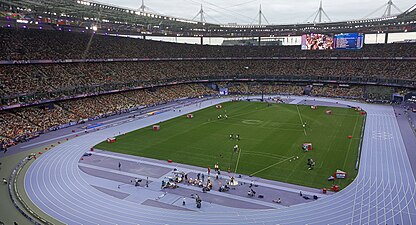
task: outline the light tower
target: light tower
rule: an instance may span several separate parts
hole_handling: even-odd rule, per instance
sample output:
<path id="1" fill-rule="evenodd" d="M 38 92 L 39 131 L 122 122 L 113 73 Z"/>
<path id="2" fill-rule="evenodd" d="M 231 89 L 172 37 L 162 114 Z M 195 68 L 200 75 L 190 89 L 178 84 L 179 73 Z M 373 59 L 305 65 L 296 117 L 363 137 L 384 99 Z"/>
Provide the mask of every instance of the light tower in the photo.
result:
<path id="1" fill-rule="evenodd" d="M 320 1 L 320 5 L 318 10 L 313 21 L 315 24 L 316 20 L 317 16 L 318 17 L 318 21 L 317 22 L 319 23 L 323 22 L 322 21 L 323 14 L 330 22 L 331 20 L 324 10 L 322 4 L 322 0 Z"/>
<path id="2" fill-rule="evenodd" d="M 262 12 L 261 5 L 260 3 L 259 12 L 259 26 L 261 26 L 261 24 L 262 20 L 261 22 L 262 16 Z"/>
<path id="3" fill-rule="evenodd" d="M 201 8 L 199 14 L 200 12 L 200 22 L 204 22 L 205 21 L 204 12 L 205 14 L 202 3 L 201 6 Z"/>
<path id="4" fill-rule="evenodd" d="M 262 11 L 262 9 L 261 4 L 260 4 L 258 13 L 256 17 L 258 16 L 258 25 L 261 26 L 262 24 L 262 19 L 263 19 L 269 24 L 268 20 L 267 19 Z M 261 38 L 259 35 L 258 40 L 258 46 L 261 46 Z M 254 22 L 256 18 L 254 18 L 253 22 Z"/>
<path id="5" fill-rule="evenodd" d="M 261 26 L 262 24 L 262 19 L 263 19 L 268 23 L 269 23 L 267 19 L 262 11 L 262 8 L 260 3 L 260 5 L 258 15 L 258 25 Z"/>
<path id="6" fill-rule="evenodd" d="M 394 14 L 392 14 L 393 8 L 397 10 L 400 14 L 401 13 L 403 12 L 394 4 L 392 0 L 389 0 L 387 3 L 383 4 L 383 5 L 372 12 L 365 17 L 363 18 L 367 19 L 371 17 L 374 14 L 378 12 L 384 8 L 385 8 L 384 12 L 382 16 L 382 18 L 390 17 Z"/>
<path id="7" fill-rule="evenodd" d="M 327 17 L 326 18 L 330 23 L 331 21 L 331 20 L 323 8 L 322 0 L 320 2 L 320 4 L 318 10 L 315 12 L 304 21 L 307 22 L 311 22 L 309 21 L 313 16 L 314 18 L 312 22 L 315 23 L 322 23 L 323 21 L 322 22 L 323 17 Z"/>
<path id="8" fill-rule="evenodd" d="M 202 23 L 206 22 L 205 14 L 206 14 L 203 8 L 203 6 L 201 3 L 201 7 L 199 12 L 198 13 L 192 20 L 196 19 L 199 15 L 200 18 L 200 22 Z"/>
<path id="9" fill-rule="evenodd" d="M 389 0 L 386 5 L 387 5 L 386 9 L 383 15 L 383 17 L 390 17 L 392 14 L 392 7 L 393 7 L 398 11 L 401 13 L 402 11 L 394 4 L 392 0 Z"/>
<path id="10" fill-rule="evenodd" d="M 387 8 L 386 11 L 387 11 L 386 14 L 387 12 L 386 16 L 389 17 L 391 16 L 391 8 L 393 4 L 392 0 L 389 0 L 387 4 Z"/>
<path id="11" fill-rule="evenodd" d="M 144 0 L 142 0 L 142 3 L 139 9 L 139 11 L 143 13 L 144 11 L 145 13 L 146 8 L 147 8 L 144 3 Z"/>

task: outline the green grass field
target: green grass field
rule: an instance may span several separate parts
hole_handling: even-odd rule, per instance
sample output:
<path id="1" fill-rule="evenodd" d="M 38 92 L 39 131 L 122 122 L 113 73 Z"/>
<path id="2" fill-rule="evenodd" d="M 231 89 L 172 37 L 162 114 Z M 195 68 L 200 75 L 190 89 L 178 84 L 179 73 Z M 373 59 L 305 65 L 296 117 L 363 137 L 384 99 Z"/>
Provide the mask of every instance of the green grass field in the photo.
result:
<path id="1" fill-rule="evenodd" d="M 359 139 L 364 118 L 352 109 L 328 107 L 319 107 L 315 111 L 308 106 L 300 106 L 280 104 L 274 104 L 269 107 L 267 103 L 251 102 L 231 102 L 222 104 L 222 109 L 216 109 L 215 106 L 195 112 L 193 120 L 183 116 L 161 123 L 161 130 L 157 132 L 153 131 L 151 126 L 117 137 L 117 142 L 110 144 L 103 142 L 94 147 L 99 149 L 151 158 L 166 160 L 170 159 L 176 162 L 180 163 L 213 168 L 215 163 L 219 163 L 221 170 L 225 171 L 230 167 L 231 171 L 247 175 L 251 175 L 263 178 L 317 188 L 329 187 L 333 184 L 326 179 L 338 169 L 348 172 L 348 178 L 344 180 L 338 180 L 334 183 L 344 188 L 357 176 L 355 165 L 358 153 Z M 305 153 L 300 146 L 305 142 L 313 143 L 313 150 Z M 312 158 L 316 164 L 314 170 L 308 170 L 307 159 Z M 230 139 L 229 134 L 240 134 L 240 141 Z M 233 147 L 236 143 L 241 148 L 240 152 L 233 155 Z M 219 114 L 227 114 L 228 118 L 216 119 Z M 307 123 L 306 130 L 302 128 L 301 120 Z M 327 109 L 332 110 L 333 115 L 324 114 Z M 347 135 L 352 135 L 354 139 L 348 139 Z"/>

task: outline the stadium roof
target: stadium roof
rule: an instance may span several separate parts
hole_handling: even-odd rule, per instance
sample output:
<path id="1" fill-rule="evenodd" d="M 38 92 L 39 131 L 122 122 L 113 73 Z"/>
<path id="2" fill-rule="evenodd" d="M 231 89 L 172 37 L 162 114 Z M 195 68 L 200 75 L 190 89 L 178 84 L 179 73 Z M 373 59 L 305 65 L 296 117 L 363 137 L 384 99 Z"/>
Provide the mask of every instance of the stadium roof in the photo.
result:
<path id="1" fill-rule="evenodd" d="M 412 7 L 400 15 L 374 19 L 368 19 L 338 22 L 320 23 L 312 23 L 281 25 L 222 25 L 195 21 L 162 15 L 149 12 L 142 9 L 131 9 L 93 1 L 79 0 L 0 0 L 1 11 L 16 14 L 14 16 L 33 21 L 42 20 L 43 23 L 57 24 L 66 26 L 89 27 L 97 26 L 100 31 L 104 31 L 124 33 L 133 33 L 147 35 L 182 36 L 221 36 L 228 37 L 251 36 L 264 36 L 297 35 L 310 32 L 359 32 L 366 33 L 412 31 L 416 31 L 416 5 Z"/>
<path id="2" fill-rule="evenodd" d="M 96 24 L 108 22 L 122 25 L 143 26 L 154 25 L 152 26 L 185 27 L 197 27 L 204 26 L 207 24 L 185 19 L 179 18 L 156 14 L 137 9 L 133 9 L 107 4 L 100 3 L 95 1 L 73 0 L 15 0 L 11 1 L 7 0 L 0 0 L 3 5 L 12 5 L 14 12 L 18 12 L 27 17 L 31 17 L 33 18 L 39 16 L 66 19 L 72 21 L 80 21 L 96 23 Z"/>
<path id="3" fill-rule="evenodd" d="M 416 4 L 414 5 L 404 12 L 402 15 L 405 16 L 416 18 Z"/>

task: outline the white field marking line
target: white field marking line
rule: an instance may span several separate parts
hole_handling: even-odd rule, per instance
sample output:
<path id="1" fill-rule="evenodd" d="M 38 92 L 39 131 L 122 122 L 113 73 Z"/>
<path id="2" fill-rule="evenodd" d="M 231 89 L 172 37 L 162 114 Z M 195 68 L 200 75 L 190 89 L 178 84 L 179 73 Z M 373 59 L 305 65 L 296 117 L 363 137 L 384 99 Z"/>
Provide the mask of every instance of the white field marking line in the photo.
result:
<path id="1" fill-rule="evenodd" d="M 254 113 L 261 111 L 264 111 L 270 108 L 268 107 L 261 109 L 256 109 L 252 111 L 246 112 L 241 113 L 237 114 L 234 115 L 229 117 L 230 118 L 232 117 L 233 118 L 249 114 Z"/>
<path id="2" fill-rule="evenodd" d="M 306 130 L 305 127 L 302 126 L 304 125 L 299 109 L 297 104 L 296 106 L 297 110 L 301 123 L 301 125 L 303 128 L 305 136 L 307 136 Z"/>
<path id="3" fill-rule="evenodd" d="M 286 156 L 284 156 L 276 154 L 264 152 L 250 151 L 245 151 L 246 152 L 243 154 L 251 155 L 267 156 L 268 157 L 277 158 L 284 159 L 288 157 Z"/>
<path id="4" fill-rule="evenodd" d="M 294 131 L 302 131 L 299 129 L 290 129 L 275 127 L 277 128 L 271 127 L 262 127 L 253 125 L 249 125 L 237 123 L 231 123 L 220 121 L 215 121 L 213 122 L 224 124 L 240 126 L 251 127 L 259 127 L 265 129 L 273 130 L 277 130 Z"/>
<path id="5" fill-rule="evenodd" d="M 264 121 L 255 119 L 255 120 L 260 121 L 262 123 L 254 124 L 245 123 L 243 122 L 251 119 L 245 119 L 230 117 L 228 117 L 228 120 L 235 120 L 243 123 L 249 125 L 260 125 L 258 126 L 263 127 L 268 124 L 271 123 L 281 126 L 287 125 L 294 126 L 298 126 L 298 124 L 296 123 L 289 123 L 279 122 L 271 120 Z"/>
<path id="6" fill-rule="evenodd" d="M 344 160 L 343 167 L 341 168 L 345 169 L 345 167 L 349 153 L 351 147 L 352 141 L 351 139 L 348 147 L 347 154 L 347 155 L 345 159 Z M 358 122 L 358 118 L 360 117 L 357 117 L 354 127 L 352 134 L 354 136 L 356 128 Z"/>
<path id="7" fill-rule="evenodd" d="M 225 135 L 228 141 L 229 140 L 229 136 L 227 135 L 220 134 L 216 133 L 214 133 L 210 136 L 215 136 L 219 138 L 224 138 Z M 242 138 L 240 136 L 240 140 L 248 140 L 259 141 L 259 139 L 257 138 L 250 138 L 246 137 Z M 201 147 L 200 149 L 202 149 Z"/>
<path id="8" fill-rule="evenodd" d="M 234 116 L 230 116 L 226 119 L 236 119 L 233 117 L 237 117 L 239 116 L 248 114 L 253 113 L 254 113 L 254 111 L 252 112 L 251 110 L 250 112 L 246 112 L 233 115 Z M 219 120 L 217 119 L 212 119 L 214 120 L 210 120 L 206 122 L 202 123 L 202 125 L 205 125 L 211 123 L 218 122 Z M 221 120 L 223 119 L 219 119 Z"/>
<path id="9" fill-rule="evenodd" d="M 292 156 L 276 163 L 266 167 L 258 171 L 251 174 L 249 175 L 252 176 L 258 173 L 268 169 L 279 164 L 284 162 L 294 157 L 295 156 Z"/>
<path id="10" fill-rule="evenodd" d="M 239 149 L 239 152 L 237 160 L 235 170 L 234 172 L 236 175 L 237 171 L 237 170 L 239 163 L 241 153 L 241 149 Z"/>

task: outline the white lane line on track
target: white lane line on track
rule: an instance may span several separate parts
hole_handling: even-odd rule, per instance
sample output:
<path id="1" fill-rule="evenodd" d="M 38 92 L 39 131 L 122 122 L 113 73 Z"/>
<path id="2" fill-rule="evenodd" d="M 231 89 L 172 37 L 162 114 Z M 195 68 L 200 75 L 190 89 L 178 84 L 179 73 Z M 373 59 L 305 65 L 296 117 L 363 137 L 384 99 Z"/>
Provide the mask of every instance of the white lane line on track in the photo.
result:
<path id="1" fill-rule="evenodd" d="M 346 188 L 339 193 L 328 198 L 328 200 L 324 199 L 310 204 L 300 205 L 289 209 L 266 211 L 261 211 L 260 213 L 252 212 L 248 215 L 243 213 L 246 217 L 245 219 L 252 219 L 260 223 L 267 223 L 267 221 L 274 223 L 277 221 L 286 221 L 287 224 L 299 224 L 312 223 L 318 221 L 328 223 L 335 221 L 345 224 L 341 221 L 346 221 L 345 217 L 350 209 L 349 205 L 352 201 L 347 197 L 353 192 L 357 190 L 354 187 L 357 181 L 355 181 L 350 188 Z M 369 190 L 376 185 L 375 180 L 371 176 L 371 165 L 368 163 L 369 173 L 365 175 L 358 175 L 359 181 L 367 182 L 372 181 L 370 185 L 363 184 L 363 186 L 359 189 L 361 194 L 368 193 Z M 215 223 L 214 220 L 208 220 L 212 217 L 218 218 L 218 214 L 214 214 L 206 213 L 200 222 Z M 377 154 L 378 154 L 376 146 L 370 152 L 364 151 L 369 154 L 367 158 L 377 157 L 373 160 L 378 160 Z M 182 214 L 178 212 L 176 217 L 172 216 L 171 219 L 177 218 L 181 223 L 189 223 L 185 220 L 181 219 Z M 231 213 L 228 218 L 236 217 L 234 221 L 236 221 L 243 219 L 235 214 Z M 146 221 L 141 215 L 143 215 L 141 210 L 140 215 L 131 214 L 133 218 L 140 218 Z M 161 215 L 159 222 L 163 221 L 167 223 L 171 220 L 162 216 Z M 149 212 L 153 212 L 154 210 L 149 210 L 145 207 L 139 209 Z M 335 212 L 334 214 L 330 215 L 323 213 L 324 211 L 329 212 Z M 70 155 L 74 152 L 67 151 L 68 157 L 72 159 Z M 74 160 L 67 166 L 72 166 L 71 163 L 75 163 L 79 160 Z M 108 200 L 110 198 L 104 198 L 100 195 L 98 196 L 104 200 Z M 100 214 L 94 212 L 94 215 L 100 216 Z M 359 224 L 365 223 L 367 221 L 362 221 Z M 129 210 L 127 204 L 125 210 Z M 109 206 L 107 210 L 111 210 L 111 206 Z M 48 161 L 48 163 L 54 163 L 56 162 Z M 390 157 L 385 160 L 392 160 Z M 87 140 L 84 144 L 89 144 Z M 164 211 L 164 213 L 169 213 L 169 211 Z M 84 185 L 82 182 L 78 185 Z M 394 192 L 394 189 L 388 193 Z M 160 208 L 156 210 L 160 212 Z M 364 212 L 368 215 L 367 211 Z M 226 220 L 228 223 L 230 220 Z M 145 223 L 142 220 L 141 223 Z"/>
<path id="2" fill-rule="evenodd" d="M 134 162 L 138 162 L 141 164 L 146 164 L 150 165 L 163 167 L 173 169 L 177 168 L 176 169 L 180 167 L 180 165 L 175 165 L 173 166 L 167 165 L 160 163 L 155 162 L 151 162 L 144 160 L 136 159 L 109 154 L 98 152 L 90 152 L 93 154 L 105 157 L 113 158 L 123 160 Z M 282 190 L 296 193 L 298 192 L 297 188 L 296 190 L 292 188 L 286 187 L 277 186 L 277 185 L 260 182 L 255 182 L 260 186 L 262 186 L 278 190 Z M 204 170 L 197 170 L 184 168 L 183 170 L 188 172 L 192 172 L 196 173 L 200 172 L 204 172 Z M 304 194 L 316 195 L 320 197 L 324 197 L 327 195 L 317 194 L 319 193 L 306 192 L 305 190 Z M 248 183 L 250 182 L 250 180 L 244 179 L 239 179 L 240 181 Z M 228 179 L 228 175 L 220 175 L 221 178 Z M 293 155 L 292 157 L 284 159 L 283 161 L 294 157 Z"/>
<path id="3" fill-rule="evenodd" d="M 356 121 L 351 135 L 354 137 L 354 136 L 356 129 L 358 121 L 359 116 L 358 118 L 357 116 Z M 353 140 L 350 140 L 349 143 L 347 151 L 347 156 L 348 156 L 351 148 L 351 143 L 352 145 Z M 345 168 L 346 162 L 347 164 L 347 159 L 348 157 L 345 157 L 344 162 L 342 168 Z"/>
<path id="4" fill-rule="evenodd" d="M 141 175 L 133 173 L 126 172 L 113 169 L 92 165 L 84 163 L 79 163 L 78 165 L 82 167 L 88 168 L 105 172 L 110 173 L 127 176 L 132 177 L 134 177 L 146 180 L 146 177 L 148 177 L 148 180 L 151 181 L 155 181 L 159 179 L 160 178 L 157 178 Z"/>
<path id="5" fill-rule="evenodd" d="M 78 131 L 80 132 L 75 132 L 70 134 L 64 135 L 57 137 L 42 141 L 37 142 L 32 144 L 30 144 L 20 147 L 22 149 L 28 148 L 42 144 L 50 142 L 57 140 L 67 138 L 65 137 L 73 136 L 77 134 L 83 133 L 85 131 Z"/>
<path id="6" fill-rule="evenodd" d="M 55 160 L 51 161 L 57 164 L 57 165 L 61 163 L 56 163 L 60 160 L 62 160 L 65 161 L 63 162 L 68 162 L 68 160 L 64 160 L 63 159 L 63 157 L 58 157 L 55 162 Z M 68 157 L 73 158 L 73 154 L 64 154 L 64 156 Z M 79 181 L 76 179 L 67 179 L 63 181 L 71 181 L 75 180 L 73 181 Z M 70 165 L 69 163 L 68 167 L 64 167 L 66 168 L 70 168 L 71 163 Z M 109 210 L 114 210 L 114 207 L 112 207 L 112 209 L 109 208 Z M 73 164 L 75 160 L 72 160 L 72 162 Z M 54 170 L 48 170 L 51 171 L 56 171 Z M 78 188 L 78 186 L 74 186 L 77 188 Z M 96 202 L 96 199 L 94 199 L 95 201 L 93 202 Z M 47 177 L 49 176 L 45 176 L 43 177 Z M 78 171 L 79 173 L 79 170 L 75 170 Z M 61 164 L 64 165 L 64 163 Z M 82 185 L 83 184 L 79 185 L 82 186 Z M 155 220 L 155 218 L 152 219 Z M 84 192 L 79 192 L 82 193 Z M 95 192 L 90 192 L 93 193 Z M 127 209 L 129 209 L 128 207 Z"/>
<path id="7" fill-rule="evenodd" d="M 120 125 L 126 122 L 133 122 L 133 121 L 142 119 L 147 117 L 144 112 L 138 117 L 134 119 L 130 118 L 128 118 L 132 115 L 127 115 L 111 119 L 110 119 L 100 122 L 103 125 L 97 128 L 106 128 L 106 126 L 115 125 Z M 78 134 L 85 133 L 85 130 L 82 130 L 57 137 L 48 139 L 48 140 L 41 141 L 31 144 L 26 145 L 21 147 L 19 147 L 23 149 L 28 148 L 53 141 L 61 139 Z M 93 129 L 88 129 L 86 130 L 90 132 L 96 129 L 96 128 L 91 128 Z M 159 110 L 164 110 L 165 108 L 163 107 Z M 79 124 L 78 124 L 74 126 L 81 125 Z M 112 122 L 112 121 L 116 121 L 117 122 Z M 93 122 L 95 121 L 91 121 L 89 122 Z"/>
<path id="8" fill-rule="evenodd" d="M 76 132 L 70 133 L 68 134 L 53 138 L 47 140 L 41 141 L 31 144 L 29 144 L 21 147 L 19 147 L 23 149 L 28 148 L 42 144 L 50 142 L 57 140 L 63 139 L 67 137 L 74 136 L 78 134 L 85 133 L 85 131 L 78 131 Z M 111 123 L 109 123 L 105 125 L 99 127 L 101 130 L 101 128 L 105 128 L 105 126 L 108 126 L 122 122 L 126 121 L 124 119 L 123 121 L 119 121 Z M 89 132 L 92 132 L 90 131 L 95 129 L 95 128 L 91 129 L 89 129 Z"/>
<path id="9" fill-rule="evenodd" d="M 404 168 L 403 167 L 406 163 L 402 155 L 407 153 L 405 152 L 401 152 L 400 153 L 401 149 L 406 149 L 404 148 L 404 144 L 400 136 L 396 133 L 394 136 L 394 149 L 398 149 L 394 152 L 396 152 L 396 157 L 398 161 L 399 170 L 401 185 L 399 190 L 398 191 L 397 195 L 399 195 L 401 190 L 403 189 L 404 194 L 398 204 L 400 212 L 401 212 L 405 211 L 402 209 L 407 207 L 406 206 L 402 207 L 401 203 L 404 199 L 406 203 L 407 201 L 408 203 L 407 195 L 410 186 L 409 183 L 409 179 L 408 175 L 409 171 L 403 170 Z M 392 125 L 396 128 L 396 125 L 399 130 L 398 125 L 396 118 L 389 118 L 385 120 L 387 120 L 392 121 Z M 403 216 L 403 213 L 400 213 L 400 216 L 402 224 L 405 224 Z M 407 185 L 404 185 L 404 182 L 407 182 Z M 405 186 L 407 190 L 404 190 Z M 406 178 L 405 180 L 403 179 Z"/>

